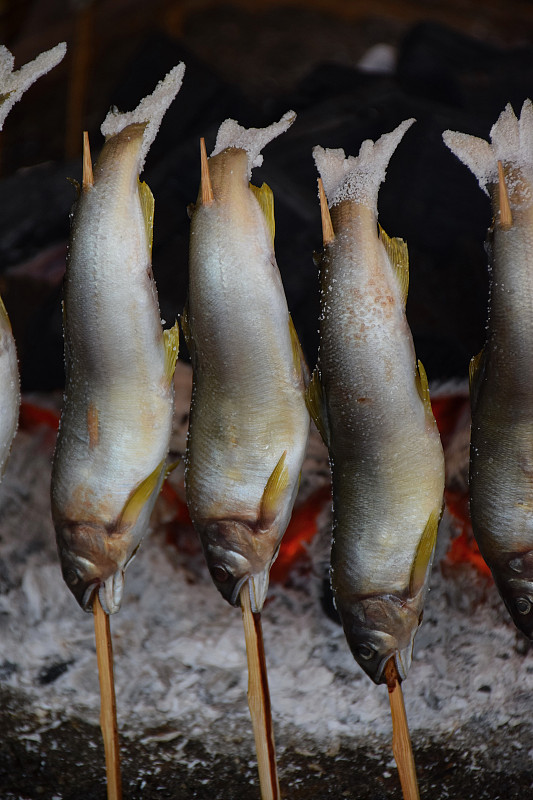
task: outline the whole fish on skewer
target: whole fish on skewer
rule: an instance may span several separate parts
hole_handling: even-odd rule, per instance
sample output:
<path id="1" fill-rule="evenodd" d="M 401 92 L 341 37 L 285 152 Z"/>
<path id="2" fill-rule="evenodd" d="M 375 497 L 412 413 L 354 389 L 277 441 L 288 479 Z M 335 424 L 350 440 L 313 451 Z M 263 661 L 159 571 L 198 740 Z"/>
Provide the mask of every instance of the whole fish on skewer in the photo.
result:
<path id="1" fill-rule="evenodd" d="M 239 592 L 249 578 L 252 611 L 260 611 L 266 597 L 270 568 L 291 515 L 308 436 L 309 419 L 304 400 L 305 363 L 289 313 L 274 253 L 274 222 L 272 192 L 264 183 L 260 190 L 249 184 L 252 168 L 262 163 L 261 150 L 269 141 L 287 129 L 295 117 L 291 112 L 266 129 L 245 129 L 230 119 L 221 125 L 211 158 L 203 160 L 201 188 L 191 224 L 189 302 L 182 320 L 193 362 L 193 392 L 186 460 L 186 491 L 191 518 L 200 536 L 212 578 L 222 595 L 233 605 L 239 605 Z"/>
<path id="2" fill-rule="evenodd" d="M 138 180 L 145 158 L 165 112 L 181 87 L 184 65 L 180 63 L 132 113 L 109 112 L 101 128 L 106 140 L 92 176 L 90 160 L 84 164 L 84 182 L 74 211 L 64 292 L 65 359 L 67 372 L 64 406 L 54 459 L 52 479 L 52 509 L 63 576 L 82 608 L 90 611 L 97 591 L 104 610 L 114 614 L 120 606 L 126 569 L 145 534 L 152 509 L 165 476 L 173 409 L 173 378 L 178 346 L 177 326 L 163 333 L 151 264 L 154 200 L 149 188 Z"/>
<path id="3" fill-rule="evenodd" d="M 375 142 L 364 141 L 358 157 L 345 157 L 344 151 L 314 148 L 314 157 L 326 191 L 322 196 L 324 251 L 320 262 L 321 302 L 319 361 L 308 390 L 308 406 L 330 451 L 334 511 L 331 579 L 337 606 L 351 650 L 358 663 L 376 683 L 385 682 L 384 666 L 393 657 L 401 680 L 405 678 L 411 662 L 414 636 L 421 620 L 443 500 L 444 466 L 442 447 L 430 404 L 427 380 L 421 363 L 417 362 L 405 312 L 408 284 L 408 260 L 406 244 L 400 239 L 390 239 L 377 225 L 377 197 L 390 157 L 413 120 L 408 120 Z"/>
<path id="4" fill-rule="evenodd" d="M 19 372 L 15 344 L 9 319 L 3 302 L 0 297 L 0 480 L 4 473 L 12 441 L 17 428 L 20 403 Z M 0 45 L 0 130 L 2 130 L 6 117 L 13 106 L 36 80 L 57 65 L 66 54 L 66 45 L 62 43 L 43 53 L 17 71 L 13 71 L 14 57 L 6 47 Z"/>
<path id="5" fill-rule="evenodd" d="M 518 120 L 509 104 L 490 131 L 491 143 L 470 135 L 449 131 L 444 132 L 444 141 L 456 156 L 471 169 L 483 190 L 491 197 L 494 219 L 489 238 L 491 281 L 486 343 L 480 354 L 472 359 L 470 370 L 472 419 L 470 461 L 470 507 L 473 530 L 481 552 L 491 570 L 501 595 L 517 627 L 529 637 L 533 637 L 533 106 L 527 99 Z"/>

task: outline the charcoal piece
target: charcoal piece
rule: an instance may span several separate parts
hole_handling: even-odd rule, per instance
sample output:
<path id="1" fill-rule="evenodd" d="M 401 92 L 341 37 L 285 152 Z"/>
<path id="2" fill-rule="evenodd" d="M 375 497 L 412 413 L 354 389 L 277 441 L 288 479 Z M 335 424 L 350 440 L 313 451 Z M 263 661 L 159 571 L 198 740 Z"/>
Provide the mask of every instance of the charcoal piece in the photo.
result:
<path id="1" fill-rule="evenodd" d="M 74 663 L 73 659 L 66 661 L 58 662 L 46 667 L 44 667 L 39 671 L 37 680 L 40 685 L 46 685 L 54 682 L 67 671 L 70 665 Z"/>

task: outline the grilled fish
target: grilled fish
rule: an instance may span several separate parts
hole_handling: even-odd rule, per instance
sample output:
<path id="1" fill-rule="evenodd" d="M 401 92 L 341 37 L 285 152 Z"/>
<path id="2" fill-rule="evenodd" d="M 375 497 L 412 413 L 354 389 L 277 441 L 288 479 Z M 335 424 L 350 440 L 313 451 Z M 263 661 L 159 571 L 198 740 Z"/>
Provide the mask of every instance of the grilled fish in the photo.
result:
<path id="1" fill-rule="evenodd" d="M 444 478 L 443 452 L 430 403 L 426 376 L 421 363 L 417 362 L 405 312 L 408 283 L 408 260 L 406 246 L 402 239 L 390 239 L 377 225 L 377 197 L 390 157 L 413 120 L 408 120 L 376 142 L 364 141 L 358 157 L 345 157 L 344 151 L 314 148 L 314 157 L 325 188 L 322 200 L 324 227 L 324 250 L 320 263 L 321 301 L 319 361 L 308 390 L 308 406 L 330 452 L 334 511 L 331 577 L 335 600 L 352 653 L 362 668 L 376 683 L 385 682 L 384 667 L 393 656 L 401 680 L 405 678 L 411 662 L 414 636 L 421 620 L 443 500 Z"/>
<path id="2" fill-rule="evenodd" d="M 20 402 L 19 374 L 15 344 L 8 316 L 4 305 L 0 297 L 0 480 L 4 473 L 12 441 L 16 432 Z M 65 55 L 66 45 L 62 42 L 52 49 L 43 53 L 34 60 L 15 72 L 13 71 L 14 59 L 7 47 L 0 46 L 0 130 L 2 130 L 6 117 L 13 106 L 30 86 L 41 76 L 57 65 Z"/>
<path id="3" fill-rule="evenodd" d="M 66 380 L 64 405 L 54 459 L 51 491 L 53 516 L 64 579 L 82 607 L 90 612 L 95 591 L 108 614 L 120 610 L 125 570 L 140 544 L 165 473 L 173 409 L 173 377 L 178 347 L 178 329 L 162 332 L 156 289 L 151 270 L 151 254 L 154 201 L 149 189 L 138 177 L 163 115 L 181 86 L 184 68 L 182 64 L 173 69 L 149 97 L 145 98 L 133 112 L 122 114 L 111 110 L 101 128 L 106 140 L 94 170 L 94 180 L 90 180 L 90 159 L 84 174 L 84 183 L 74 210 L 64 291 L 64 317 Z"/>
<path id="4" fill-rule="evenodd" d="M 274 253 L 274 222 L 272 192 L 264 183 L 260 190 L 249 184 L 252 168 L 262 163 L 261 150 L 269 141 L 289 127 L 295 115 L 287 113 L 280 122 L 263 129 L 244 129 L 231 119 L 221 125 L 212 157 L 203 160 L 202 183 L 191 224 L 189 297 L 182 321 L 193 362 L 193 391 L 186 461 L 186 493 L 191 517 L 202 542 L 208 566 L 215 585 L 228 602 L 237 606 L 242 585 L 249 579 L 252 611 L 261 611 L 267 591 L 270 568 L 291 515 L 308 436 L 309 420 L 304 398 L 305 363 L 289 313 Z"/>
<path id="5" fill-rule="evenodd" d="M 491 129 L 491 143 L 462 133 L 446 131 L 443 139 L 453 153 L 471 169 L 483 190 L 491 197 L 494 215 L 493 225 L 489 235 L 491 282 L 486 342 L 481 353 L 472 359 L 470 370 L 472 418 L 470 461 L 470 507 L 473 530 L 481 552 L 492 572 L 498 589 L 517 627 L 529 638 L 533 638 L 533 242 L 533 105 L 529 99 L 523 105 L 519 121 L 509 104 Z"/>

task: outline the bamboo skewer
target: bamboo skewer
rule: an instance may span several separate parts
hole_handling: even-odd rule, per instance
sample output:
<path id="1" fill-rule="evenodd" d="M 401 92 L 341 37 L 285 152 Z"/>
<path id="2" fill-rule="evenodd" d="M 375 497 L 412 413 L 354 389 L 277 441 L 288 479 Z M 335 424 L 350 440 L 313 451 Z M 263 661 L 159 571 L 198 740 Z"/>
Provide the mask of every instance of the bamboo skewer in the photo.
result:
<path id="1" fill-rule="evenodd" d="M 272 723 L 270 699 L 260 613 L 253 613 L 251 607 L 248 581 L 241 590 L 240 597 L 246 645 L 248 668 L 248 700 L 257 754 L 261 796 L 261 800 L 280 800 L 281 796 L 277 772 L 274 736 Z"/>
<path id="2" fill-rule="evenodd" d="M 391 658 L 385 668 L 385 675 L 388 689 L 391 711 L 393 732 L 392 741 L 393 754 L 397 765 L 404 800 L 420 800 L 415 766 L 410 736 L 407 721 L 401 683 L 393 657 Z"/>
<path id="3" fill-rule="evenodd" d="M 113 656 L 109 617 L 102 608 L 98 594 L 96 593 L 93 605 L 97 661 L 99 677 L 101 700 L 100 723 L 104 744 L 107 784 L 107 800 L 121 800 L 122 796 L 120 757 L 113 670 Z"/>

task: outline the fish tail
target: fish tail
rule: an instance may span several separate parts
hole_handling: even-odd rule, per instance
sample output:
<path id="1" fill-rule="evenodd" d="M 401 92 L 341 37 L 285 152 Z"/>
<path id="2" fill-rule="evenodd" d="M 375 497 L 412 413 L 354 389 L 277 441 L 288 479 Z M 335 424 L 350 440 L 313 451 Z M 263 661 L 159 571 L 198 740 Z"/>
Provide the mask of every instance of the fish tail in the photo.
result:
<path id="1" fill-rule="evenodd" d="M 408 128 L 414 123 L 415 119 L 407 119 L 391 132 L 383 135 L 375 142 L 366 139 L 362 144 L 358 156 L 346 156 L 343 149 L 327 149 L 317 146 L 313 149 L 313 155 L 327 195 L 330 208 L 344 200 L 351 200 L 373 209 L 377 209 L 377 199 L 380 185 L 384 181 L 389 161 Z"/>
<path id="2" fill-rule="evenodd" d="M 449 148 L 473 173 L 483 191 L 488 194 L 487 186 L 498 183 L 498 161 L 506 167 L 513 167 L 533 171 L 533 103 L 528 99 L 523 103 L 520 118 L 517 118 L 510 103 L 503 110 L 490 132 L 491 143 L 477 137 L 450 130 L 445 131 L 443 135 L 444 142 Z"/>
<path id="3" fill-rule="evenodd" d="M 158 132 L 163 116 L 179 91 L 181 86 L 185 69 L 185 65 L 181 62 L 168 73 L 164 79 L 159 82 L 152 93 L 141 100 L 137 107 L 131 112 L 121 112 L 114 107 L 109 111 L 101 127 L 101 133 L 107 138 L 118 134 L 128 126 L 134 124 L 146 124 L 143 136 L 143 142 L 140 153 L 140 162 L 139 173 L 142 170 L 147 153 Z"/>
<path id="4" fill-rule="evenodd" d="M 227 119 L 221 125 L 218 132 L 215 147 L 211 154 L 211 158 L 229 148 L 236 148 L 245 150 L 248 157 L 248 180 L 250 179 L 252 169 L 261 166 L 263 159 L 260 151 L 271 141 L 289 128 L 297 117 L 294 111 L 287 111 L 278 122 L 273 123 L 265 128 L 251 128 L 247 129 L 241 126 L 233 119 Z"/>

